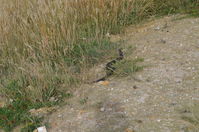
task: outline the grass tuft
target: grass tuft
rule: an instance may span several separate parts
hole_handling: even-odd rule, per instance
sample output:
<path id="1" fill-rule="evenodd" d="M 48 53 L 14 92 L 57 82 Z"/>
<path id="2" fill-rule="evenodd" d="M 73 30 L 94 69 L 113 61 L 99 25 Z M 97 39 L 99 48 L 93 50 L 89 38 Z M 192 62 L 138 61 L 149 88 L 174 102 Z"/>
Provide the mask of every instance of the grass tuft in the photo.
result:
<path id="1" fill-rule="evenodd" d="M 185 121 L 187 124 L 187 125 L 184 129 L 185 132 L 197 132 L 199 129 L 199 104 L 195 103 L 194 104 L 188 107 L 187 105 L 186 110 L 182 113 L 181 114 L 181 119 Z"/>
<path id="2" fill-rule="evenodd" d="M 130 60 L 122 60 L 122 61 L 115 64 L 116 69 L 114 73 L 116 76 L 123 76 L 121 77 L 129 76 L 136 72 L 143 70 L 143 66 L 141 66 L 137 63 L 142 62 L 145 60 L 142 58 L 136 58 L 138 59 Z"/>
<path id="3" fill-rule="evenodd" d="M 0 128 L 2 128 L 7 132 L 9 132 L 15 127 L 22 124 L 25 124 L 24 129 L 26 128 L 30 129 L 27 131 L 32 131 L 37 127 L 39 126 L 41 122 L 41 118 L 39 118 L 31 116 L 30 115 L 28 111 L 32 108 L 34 108 L 44 106 L 42 103 L 32 104 L 30 101 L 24 100 L 23 100 L 14 101 L 10 104 L 5 107 L 0 109 Z"/>

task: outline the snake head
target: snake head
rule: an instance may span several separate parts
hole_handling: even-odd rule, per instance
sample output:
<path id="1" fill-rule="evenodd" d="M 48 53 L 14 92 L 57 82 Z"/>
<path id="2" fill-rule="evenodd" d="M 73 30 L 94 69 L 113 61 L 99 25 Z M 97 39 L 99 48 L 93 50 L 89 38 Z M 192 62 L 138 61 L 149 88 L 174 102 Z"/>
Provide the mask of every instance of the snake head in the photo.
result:
<path id="1" fill-rule="evenodd" d="M 124 58 L 124 53 L 121 51 L 124 49 L 121 48 L 119 49 L 118 50 L 119 54 L 119 58 L 122 59 Z"/>

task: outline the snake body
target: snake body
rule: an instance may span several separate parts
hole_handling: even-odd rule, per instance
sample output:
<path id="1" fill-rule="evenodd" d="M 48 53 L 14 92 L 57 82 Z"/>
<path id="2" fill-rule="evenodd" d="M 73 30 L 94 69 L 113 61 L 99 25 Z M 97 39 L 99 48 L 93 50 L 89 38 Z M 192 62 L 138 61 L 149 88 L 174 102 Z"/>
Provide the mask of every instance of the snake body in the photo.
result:
<path id="1" fill-rule="evenodd" d="M 107 63 L 105 67 L 106 71 L 106 75 L 103 77 L 93 82 L 94 83 L 101 82 L 99 81 L 104 81 L 113 74 L 116 69 L 114 66 L 114 64 L 115 64 L 120 61 L 124 58 L 124 53 L 123 55 L 122 49 L 120 49 L 118 50 L 119 54 L 119 55 L 120 56 L 115 59 Z"/>

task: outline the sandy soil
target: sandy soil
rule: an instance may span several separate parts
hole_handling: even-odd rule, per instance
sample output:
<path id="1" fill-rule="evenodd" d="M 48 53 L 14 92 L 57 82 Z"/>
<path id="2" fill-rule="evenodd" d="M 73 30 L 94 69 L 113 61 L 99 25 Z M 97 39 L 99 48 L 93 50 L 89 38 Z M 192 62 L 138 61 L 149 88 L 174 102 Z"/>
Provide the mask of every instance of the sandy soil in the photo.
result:
<path id="1" fill-rule="evenodd" d="M 69 100 L 67 105 L 63 106 L 44 120 L 49 123 L 48 132 L 185 132 L 185 130 L 190 124 L 182 119 L 181 117 L 184 107 L 191 105 L 195 102 L 199 102 L 199 22 L 199 18 L 193 18 L 179 19 L 183 16 L 169 16 L 171 17 L 166 17 L 139 25 L 130 27 L 127 28 L 125 33 L 111 38 L 115 41 L 120 39 L 125 40 L 125 45 L 132 45 L 136 47 L 136 50 L 132 50 L 131 58 L 142 57 L 146 61 L 142 64 L 146 66 L 143 71 L 137 72 L 134 76 L 130 76 L 125 78 L 111 78 L 108 85 L 92 84 L 84 84 L 75 92 L 75 96 Z"/>

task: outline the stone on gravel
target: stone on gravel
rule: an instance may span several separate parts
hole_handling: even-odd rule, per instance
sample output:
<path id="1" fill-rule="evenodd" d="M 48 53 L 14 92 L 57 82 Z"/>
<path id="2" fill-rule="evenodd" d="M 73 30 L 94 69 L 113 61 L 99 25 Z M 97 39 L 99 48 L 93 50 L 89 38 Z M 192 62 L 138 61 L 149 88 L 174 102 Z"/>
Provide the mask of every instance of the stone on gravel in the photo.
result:
<path id="1" fill-rule="evenodd" d="M 105 108 L 103 107 L 99 109 L 101 110 L 99 111 L 104 112 L 105 110 Z"/>

